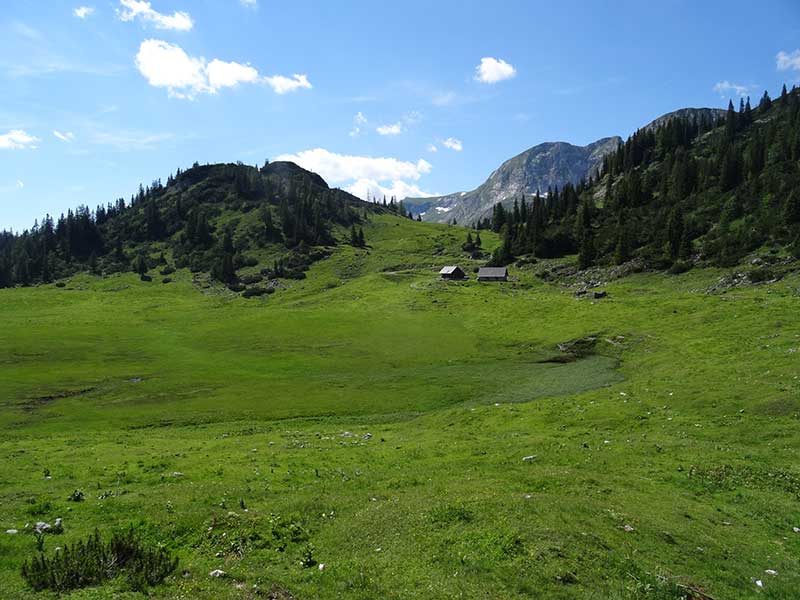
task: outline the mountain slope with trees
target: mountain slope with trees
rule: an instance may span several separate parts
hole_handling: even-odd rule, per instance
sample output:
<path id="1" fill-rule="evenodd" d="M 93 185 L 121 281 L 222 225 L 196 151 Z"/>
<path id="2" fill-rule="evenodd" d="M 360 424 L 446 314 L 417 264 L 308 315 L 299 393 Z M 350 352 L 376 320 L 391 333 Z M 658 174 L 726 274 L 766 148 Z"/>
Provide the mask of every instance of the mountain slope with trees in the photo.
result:
<path id="1" fill-rule="evenodd" d="M 585 182 L 552 190 L 547 195 L 516 199 L 511 210 L 496 204 L 490 221 L 482 224 L 502 233 L 504 242 L 493 258 L 497 264 L 507 264 L 523 253 L 546 258 L 578 253 L 582 269 L 595 264 L 620 264 L 636 257 L 651 267 L 682 270 L 697 262 L 733 266 L 748 253 L 767 244 L 776 255 L 785 250 L 800 257 L 800 93 L 796 88 L 789 92 L 784 88 L 775 102 L 765 92 L 756 108 L 743 99 L 737 111 L 732 102 L 723 118 L 716 119 L 711 115 L 680 115 L 656 127 L 641 129 L 603 159 L 601 169 Z"/>
<path id="2" fill-rule="evenodd" d="M 258 168 L 241 164 L 196 165 L 170 176 L 164 185 L 159 179 L 146 187 L 142 186 L 127 202 L 123 198 L 92 210 L 83 205 L 55 220 L 48 215 L 31 229 L 18 235 L 8 232 L 0 233 L 0 287 L 46 283 L 85 269 L 97 274 L 134 270 L 142 275 L 159 266 L 164 275 L 176 268 L 188 267 L 192 272 L 209 271 L 215 278 L 233 286 L 239 285 L 236 270 L 244 266 L 256 266 L 265 255 L 275 258 L 262 269 L 264 277 L 288 276 L 301 277 L 302 270 L 326 252 L 322 248 L 334 245 L 341 239 L 359 245 L 366 244 L 361 226 L 371 213 L 405 211 L 395 203 L 380 205 L 365 202 L 341 190 L 329 188 L 322 178 L 291 163 L 277 161 Z"/>

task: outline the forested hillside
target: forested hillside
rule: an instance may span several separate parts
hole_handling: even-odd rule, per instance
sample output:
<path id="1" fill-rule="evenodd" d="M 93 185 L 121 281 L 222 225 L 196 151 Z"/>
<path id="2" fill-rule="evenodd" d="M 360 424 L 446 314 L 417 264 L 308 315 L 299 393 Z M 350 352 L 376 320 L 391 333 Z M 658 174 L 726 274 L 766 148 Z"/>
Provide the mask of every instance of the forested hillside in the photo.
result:
<path id="1" fill-rule="evenodd" d="M 790 92 L 784 87 L 778 99 L 773 101 L 766 92 L 756 108 L 743 99 L 737 111 L 731 102 L 724 119 L 675 117 L 657 127 L 640 130 L 604 159 L 602 169 L 587 181 L 549 191 L 545 197 L 521 198 L 510 211 L 497 204 L 491 219 L 477 224 L 503 233 L 504 242 L 492 260 L 505 265 L 524 253 L 550 258 L 578 252 L 582 268 L 597 264 L 623 263 L 637 257 L 650 267 L 680 270 L 701 262 L 731 267 L 752 251 L 767 244 L 775 255 L 787 251 L 800 258 L 800 93 L 796 88 Z"/>
<path id="2" fill-rule="evenodd" d="M 274 258 L 263 269 L 265 276 L 299 276 L 307 265 L 322 254 L 313 248 L 337 244 L 336 229 L 345 232 L 338 237 L 357 245 L 366 243 L 360 225 L 370 212 L 400 210 L 392 203 L 386 207 L 364 202 L 341 190 L 329 188 L 320 177 L 291 163 L 277 162 L 259 168 L 240 164 L 198 165 L 169 177 L 165 185 L 159 179 L 146 187 L 142 186 L 127 202 L 123 199 L 95 209 L 80 207 L 55 220 L 48 216 L 30 230 L 18 235 L 7 232 L 0 234 L 0 287 L 49 282 L 85 269 L 97 274 L 134 270 L 143 275 L 151 268 L 160 267 L 164 274 L 175 268 L 187 267 L 193 271 L 206 271 L 231 286 L 237 283 L 236 270 L 244 266 L 257 266 L 260 255 Z M 349 241 L 344 228 L 351 228 Z"/>

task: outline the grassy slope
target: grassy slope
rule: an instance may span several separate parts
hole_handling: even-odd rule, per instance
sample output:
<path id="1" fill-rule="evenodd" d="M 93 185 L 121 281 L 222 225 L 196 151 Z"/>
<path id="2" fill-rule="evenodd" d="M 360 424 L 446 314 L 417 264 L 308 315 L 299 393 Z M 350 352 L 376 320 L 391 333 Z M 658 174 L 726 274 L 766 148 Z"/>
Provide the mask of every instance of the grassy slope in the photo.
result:
<path id="1" fill-rule="evenodd" d="M 798 278 L 714 297 L 703 293 L 719 273 L 694 271 L 681 276 L 637 275 L 608 286 L 610 298 L 592 304 L 520 271 L 518 284 L 440 283 L 434 270 L 447 262 L 469 263 L 457 253 L 463 230 L 380 217 L 366 229 L 371 250 L 343 248 L 313 267 L 308 279 L 263 299 L 244 300 L 213 287 L 199 290 L 184 273 L 173 284 L 143 283 L 128 275 L 101 280 L 77 276 L 67 288 L 0 290 L 0 387 L 4 390 L 0 420 L 0 530 L 63 515 L 67 533 L 47 540 L 48 549 L 93 530 L 142 521 L 151 537 L 175 547 L 190 575 L 155 591 L 165 597 L 240 598 L 279 581 L 300 598 L 401 598 L 644 597 L 649 573 L 679 576 L 720 598 L 756 596 L 751 577 L 764 579 L 763 597 L 790 598 L 800 583 L 798 574 L 800 472 L 798 468 L 798 287 Z M 276 553 L 252 537 L 268 537 L 270 513 L 304 523 L 324 571 L 299 567 L 303 543 Z M 26 597 L 17 567 L 34 549 L 31 535 L 0 535 L 0 597 Z M 606 354 L 567 365 L 540 364 L 556 343 L 602 332 Z M 74 598 L 105 598 L 115 594 L 113 587 L 75 593 Z M 88 493 L 86 503 L 65 502 L 75 487 Z M 206 573 L 221 567 L 232 577 L 213 581 Z M 250 537 L 242 553 L 231 540 Z M 126 492 L 100 501 L 103 491 Z M 91 388 L 85 394 L 41 400 Z"/>

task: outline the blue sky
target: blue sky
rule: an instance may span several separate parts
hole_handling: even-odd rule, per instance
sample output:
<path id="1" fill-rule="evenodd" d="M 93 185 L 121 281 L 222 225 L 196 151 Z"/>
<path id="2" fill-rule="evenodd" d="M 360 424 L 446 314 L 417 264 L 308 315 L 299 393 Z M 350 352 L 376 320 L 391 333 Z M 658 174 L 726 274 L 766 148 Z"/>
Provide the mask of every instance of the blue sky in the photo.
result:
<path id="1" fill-rule="evenodd" d="M 540 142 L 560 140 L 584 144 L 609 135 L 626 136 L 660 114 L 685 106 L 726 106 L 729 97 L 777 92 L 782 84 L 800 81 L 800 4 L 797 0 L 731 1 L 494 1 L 454 0 L 383 2 L 354 0 L 273 2 L 269 0 L 7 0 L 0 17 L 0 229 L 21 230 L 48 212 L 55 216 L 78 204 L 93 206 L 129 196 L 138 186 L 197 162 L 240 161 L 251 164 L 288 156 L 319 172 L 330 184 L 360 193 L 434 194 L 474 189 L 504 160 Z"/>

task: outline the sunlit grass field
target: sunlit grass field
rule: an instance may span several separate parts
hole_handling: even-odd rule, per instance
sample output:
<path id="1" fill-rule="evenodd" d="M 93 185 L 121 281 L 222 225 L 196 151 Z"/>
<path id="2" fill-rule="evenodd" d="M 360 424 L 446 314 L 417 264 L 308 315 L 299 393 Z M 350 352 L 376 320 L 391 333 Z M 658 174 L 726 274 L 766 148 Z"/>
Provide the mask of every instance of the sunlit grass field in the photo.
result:
<path id="1" fill-rule="evenodd" d="M 604 300 L 576 299 L 573 290 L 535 278 L 534 267 L 510 268 L 514 281 L 500 284 L 476 283 L 471 262 L 460 249 L 466 230 L 381 216 L 365 227 L 368 249 L 339 246 L 301 281 L 289 281 L 273 295 L 247 300 L 180 270 L 169 284 L 141 282 L 134 274 L 108 277 L 76 276 L 64 285 L 0 291 L 0 598 L 35 598 L 20 576 L 20 563 L 36 553 L 34 539 L 24 525 L 63 517 L 65 533 L 45 536 L 46 553 L 99 529 L 102 533 L 135 524 L 151 542 L 164 544 L 180 557 L 179 570 L 151 594 L 166 598 L 268 598 L 275 585 L 300 599 L 333 598 L 677 598 L 688 589 L 702 590 L 714 598 L 796 598 L 800 580 L 800 427 L 800 278 L 708 294 L 723 271 L 697 270 L 678 276 L 643 273 L 608 283 Z M 596 353 L 572 362 L 546 362 L 561 354 L 556 345 L 587 336 L 597 337 Z M 118 582 L 72 593 L 71 598 L 140 597 Z M 439 267 L 456 262 L 471 272 L 468 282 L 440 282 Z M 286 544 L 275 544 L 274 531 L 289 523 L 302 533 Z M 84 502 L 66 500 L 76 488 L 84 491 Z M 493 248 L 498 240 L 487 232 L 483 246 Z M 224 569 L 226 577 L 208 577 L 213 569 Z M 317 565 L 300 565 L 309 554 Z"/>

